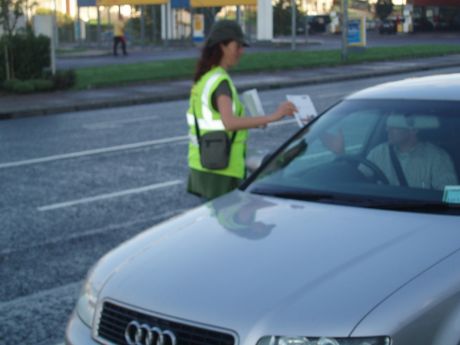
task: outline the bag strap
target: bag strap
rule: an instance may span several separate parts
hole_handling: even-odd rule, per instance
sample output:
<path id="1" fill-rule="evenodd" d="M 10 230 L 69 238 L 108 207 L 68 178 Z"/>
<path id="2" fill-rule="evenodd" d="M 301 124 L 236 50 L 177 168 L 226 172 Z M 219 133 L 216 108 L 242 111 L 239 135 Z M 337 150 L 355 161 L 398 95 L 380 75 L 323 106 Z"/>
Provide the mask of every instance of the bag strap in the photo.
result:
<path id="1" fill-rule="evenodd" d="M 201 135 L 200 134 L 200 130 L 198 124 L 197 118 L 195 114 L 195 108 L 193 104 L 193 113 L 195 125 L 195 128 L 198 141 L 198 145 L 200 145 L 200 139 Z"/>
<path id="2" fill-rule="evenodd" d="M 237 131 L 234 131 L 231 138 L 231 143 L 233 143 L 237 133 Z"/>
<path id="3" fill-rule="evenodd" d="M 200 145 L 200 138 L 201 136 L 199 127 L 197 118 L 195 112 L 195 103 L 193 100 L 193 105 L 192 107 L 194 119 L 195 124 L 195 128 L 198 141 L 198 145 Z M 231 139 L 231 144 L 233 144 L 235 138 L 238 131 L 233 131 L 233 133 Z"/>
<path id="4" fill-rule="evenodd" d="M 407 180 L 402 169 L 400 162 L 396 156 L 393 145 L 389 145 L 389 150 L 390 156 L 394 169 L 396 173 L 399 184 L 406 187 L 408 186 Z"/>

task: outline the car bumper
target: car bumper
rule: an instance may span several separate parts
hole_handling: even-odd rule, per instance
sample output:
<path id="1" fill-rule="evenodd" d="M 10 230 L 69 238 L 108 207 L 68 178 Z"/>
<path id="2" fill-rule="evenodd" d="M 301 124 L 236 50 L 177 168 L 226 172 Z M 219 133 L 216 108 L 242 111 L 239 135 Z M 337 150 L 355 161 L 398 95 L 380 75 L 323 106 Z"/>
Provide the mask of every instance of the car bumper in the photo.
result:
<path id="1" fill-rule="evenodd" d="M 67 326 L 65 337 L 65 345 L 97 345 L 100 344 L 93 340 L 91 333 L 91 329 L 81 321 L 79 317 L 73 312 Z"/>

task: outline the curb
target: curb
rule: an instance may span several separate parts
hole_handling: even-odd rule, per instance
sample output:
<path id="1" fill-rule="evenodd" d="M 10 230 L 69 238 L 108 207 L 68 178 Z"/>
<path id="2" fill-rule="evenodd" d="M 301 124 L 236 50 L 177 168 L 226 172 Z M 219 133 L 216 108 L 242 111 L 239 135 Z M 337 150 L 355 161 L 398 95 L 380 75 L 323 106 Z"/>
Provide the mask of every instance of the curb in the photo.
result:
<path id="1" fill-rule="evenodd" d="M 29 109 L 14 110 L 2 112 L 0 110 L 0 120 L 15 119 L 38 116 L 46 116 L 61 113 L 73 112 L 102 109 L 116 107 L 120 107 L 170 101 L 183 99 L 189 96 L 188 92 L 178 92 L 174 95 L 156 96 L 149 96 L 138 98 L 130 98 L 106 101 L 108 100 L 96 101 L 88 103 L 75 104 L 64 106 L 59 106 L 37 107 Z"/>
<path id="2" fill-rule="evenodd" d="M 47 106 L 24 109 L 0 111 L 0 120 L 15 119 L 36 116 L 45 116 L 59 113 L 83 111 L 110 108 L 171 101 L 185 99 L 189 97 L 190 88 L 181 86 L 173 92 L 160 95 L 129 97 L 106 100 L 96 100 L 84 103 L 54 106 Z M 277 82 L 272 81 L 268 82 L 261 81 L 257 82 L 241 82 L 235 81 L 236 86 L 240 92 L 249 89 L 256 88 L 260 90 L 280 89 L 279 88 L 319 84 L 357 79 L 399 74 L 417 71 L 423 71 L 460 66 L 460 61 L 447 61 L 449 62 L 428 63 L 424 63 L 414 66 L 396 67 L 390 70 L 386 69 L 381 71 L 368 71 L 348 73 L 340 73 L 332 75 L 302 78 L 294 80 L 281 80 Z"/>
<path id="3" fill-rule="evenodd" d="M 429 70 L 447 68 L 460 66 L 460 61 L 456 62 L 443 63 L 435 65 L 413 66 L 395 68 L 391 70 L 380 71 L 369 72 L 371 71 L 359 72 L 355 72 L 352 74 L 339 74 L 327 76 L 311 77 L 308 78 L 290 81 L 284 81 L 276 83 L 265 84 L 264 82 L 255 83 L 252 85 L 248 84 L 243 87 L 237 88 L 242 91 L 256 87 L 260 90 L 265 90 L 296 86 L 320 84 L 333 82 L 367 78 L 407 73 L 417 71 L 425 71 Z M 239 85 L 235 83 L 237 87 Z"/>

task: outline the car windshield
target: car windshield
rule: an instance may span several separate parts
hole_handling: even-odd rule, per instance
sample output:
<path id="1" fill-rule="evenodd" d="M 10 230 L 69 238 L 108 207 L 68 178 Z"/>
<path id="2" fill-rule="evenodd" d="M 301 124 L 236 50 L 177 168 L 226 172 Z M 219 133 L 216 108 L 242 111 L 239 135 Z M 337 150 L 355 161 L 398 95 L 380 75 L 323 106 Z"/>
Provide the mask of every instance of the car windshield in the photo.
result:
<path id="1" fill-rule="evenodd" d="M 357 205 L 367 207 L 444 212 L 459 214 L 460 200 L 460 187 L 457 173 L 460 169 L 460 101 L 358 100 L 346 100 L 332 108 L 303 129 L 288 142 L 251 178 L 247 190 L 253 193 L 296 199 Z"/>

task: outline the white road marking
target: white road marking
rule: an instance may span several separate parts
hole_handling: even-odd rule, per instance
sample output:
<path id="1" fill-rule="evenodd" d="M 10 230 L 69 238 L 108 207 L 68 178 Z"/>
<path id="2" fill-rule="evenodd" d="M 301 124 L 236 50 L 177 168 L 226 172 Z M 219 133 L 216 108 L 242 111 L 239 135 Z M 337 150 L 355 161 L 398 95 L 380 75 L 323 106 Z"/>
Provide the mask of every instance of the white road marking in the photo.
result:
<path id="1" fill-rule="evenodd" d="M 55 155 L 44 157 L 38 158 L 12 162 L 0 163 L 0 169 L 7 168 L 29 165 L 54 161 L 65 159 L 82 157 L 85 156 L 94 155 L 125 150 L 134 149 L 150 146 L 171 143 L 180 142 L 188 140 L 188 135 L 184 136 L 179 136 L 168 138 L 121 145 L 97 149 L 76 152 L 64 154 Z"/>
<path id="2" fill-rule="evenodd" d="M 80 204 L 84 204 L 97 201 L 133 194 L 141 193 L 149 191 L 172 186 L 177 185 L 184 182 L 180 180 L 175 180 L 151 185 L 122 191 L 105 194 L 103 194 L 96 196 L 54 204 L 43 206 L 37 208 L 38 211 L 48 211 L 57 209 L 62 208 L 69 207 Z"/>
<path id="3" fill-rule="evenodd" d="M 188 134 L 184 136 L 179 136 L 135 143 L 114 146 L 96 149 L 74 152 L 43 157 L 18 161 L 0 163 L 0 169 L 2 169 L 30 165 L 55 161 L 73 158 L 77 158 L 87 156 L 107 153 L 126 150 L 134 149 L 151 146 L 164 144 L 184 142 L 189 140 Z M 285 120 L 267 125 L 270 127 L 290 124 L 295 122 L 295 120 Z"/>
<path id="4" fill-rule="evenodd" d="M 34 242 L 30 245 L 14 248 L 9 248 L 0 250 L 0 255 L 10 255 L 22 251 L 32 250 L 40 246 L 58 245 L 62 242 L 69 241 L 75 239 L 81 239 L 87 237 L 106 233 L 116 231 L 138 225 L 138 224 L 147 223 L 154 224 L 159 221 L 171 218 L 174 216 L 184 213 L 190 210 L 190 208 L 182 208 L 176 210 L 162 213 L 155 216 L 156 217 L 141 218 L 134 220 L 130 220 L 126 222 L 114 224 L 110 224 L 106 226 L 98 228 L 95 228 L 68 235 L 65 231 L 63 236 L 55 237 L 39 242 Z M 151 226 L 148 226 L 144 229 L 147 229 Z"/>
<path id="5" fill-rule="evenodd" d="M 68 291 L 74 291 L 78 293 L 81 287 L 85 280 L 81 280 L 64 285 L 58 286 L 45 290 L 40 290 L 28 295 L 21 296 L 14 299 L 3 302 L 0 302 L 0 313 L 0 321 L 3 316 L 5 318 L 9 316 L 3 311 L 20 310 L 33 307 L 33 304 L 31 304 L 31 300 L 39 301 L 42 303 L 47 303 L 47 299 L 52 301 L 52 297 L 54 297 L 58 295 L 60 291 L 66 291 L 62 294 L 68 296 L 70 295 Z"/>
<path id="6" fill-rule="evenodd" d="M 149 115 L 149 116 L 133 118 L 123 119 L 114 120 L 106 121 L 94 122 L 87 124 L 83 124 L 82 126 L 83 128 L 91 130 L 98 129 L 117 128 L 118 127 L 122 124 L 130 123 L 134 123 L 142 121 L 157 121 L 159 116 L 155 115 Z"/>

